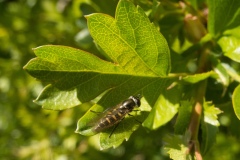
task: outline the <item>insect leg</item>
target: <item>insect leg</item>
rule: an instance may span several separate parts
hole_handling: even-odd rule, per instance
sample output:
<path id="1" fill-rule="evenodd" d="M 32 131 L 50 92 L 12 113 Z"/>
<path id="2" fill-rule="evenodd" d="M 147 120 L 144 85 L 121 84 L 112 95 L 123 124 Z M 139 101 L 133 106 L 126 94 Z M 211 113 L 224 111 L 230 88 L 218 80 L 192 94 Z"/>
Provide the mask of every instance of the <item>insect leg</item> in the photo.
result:
<path id="1" fill-rule="evenodd" d="M 119 124 L 119 123 L 115 125 L 111 132 L 109 136 L 109 138 L 111 138 L 111 134 L 112 135 L 114 131 L 117 127 Z"/>
<path id="2" fill-rule="evenodd" d="M 119 124 L 125 117 L 120 121 L 120 122 L 115 125 L 110 134 L 109 137 L 110 138 L 113 133 L 118 126 Z"/>
<path id="3" fill-rule="evenodd" d="M 131 110 L 137 112 L 141 110 Z"/>
<path id="4" fill-rule="evenodd" d="M 103 112 L 99 112 L 91 110 L 89 111 L 96 114 L 101 114 Z"/>
<path id="5" fill-rule="evenodd" d="M 134 120 L 141 124 L 142 124 L 142 122 L 136 119 L 133 115 L 129 114 L 128 115 L 134 118 Z"/>

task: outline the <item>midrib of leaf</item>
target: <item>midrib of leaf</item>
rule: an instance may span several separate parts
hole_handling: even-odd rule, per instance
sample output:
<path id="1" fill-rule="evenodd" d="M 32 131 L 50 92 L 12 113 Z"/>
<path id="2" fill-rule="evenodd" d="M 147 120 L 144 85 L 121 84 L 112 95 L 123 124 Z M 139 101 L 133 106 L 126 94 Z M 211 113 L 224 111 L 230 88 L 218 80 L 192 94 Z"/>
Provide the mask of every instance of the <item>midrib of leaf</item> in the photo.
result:
<path id="1" fill-rule="evenodd" d="M 60 71 L 65 72 L 63 71 L 70 72 L 77 72 L 75 71 L 81 72 L 98 72 L 100 73 L 104 71 L 107 71 L 106 68 L 112 70 L 112 72 L 107 72 L 110 73 L 115 73 L 115 68 L 119 69 L 119 66 L 117 66 L 110 62 L 106 61 L 103 60 L 97 57 L 86 52 L 68 47 L 56 46 L 46 45 L 48 46 L 45 46 L 39 47 L 35 49 L 35 53 L 39 58 L 36 59 L 39 60 L 43 60 L 44 62 L 48 62 L 54 66 L 54 70 L 49 70 L 52 71 L 56 71 L 54 72 Z M 87 55 L 83 58 L 93 61 L 98 63 L 93 63 L 95 64 L 90 67 L 91 63 L 87 62 L 88 61 L 83 62 L 83 61 L 79 59 L 84 57 L 80 55 L 81 54 L 76 55 L 78 51 L 82 54 L 86 54 Z M 59 48 L 65 53 L 67 49 L 71 53 L 64 54 L 59 54 L 57 49 L 59 49 Z M 71 65 L 72 67 L 79 66 L 84 66 L 81 71 L 78 67 L 76 70 L 73 69 L 75 68 L 68 67 Z M 43 47 L 49 50 L 48 52 L 44 54 L 45 51 L 41 51 Z M 123 70 L 121 70 L 116 73 L 120 73 L 124 71 Z M 75 52 L 70 51 L 72 50 Z M 101 64 L 101 65 L 98 64 L 102 63 Z M 106 67 L 105 68 L 101 68 L 104 67 Z M 47 56 L 50 55 L 52 56 Z M 69 69 L 64 69 L 67 68 Z"/>
<path id="2" fill-rule="evenodd" d="M 108 74 L 123 75 L 139 76 L 150 77 L 155 77 L 157 76 L 149 75 L 138 75 L 135 73 L 129 73 L 124 71 L 126 70 L 123 70 L 122 66 L 118 65 L 118 66 L 110 62 L 106 61 L 103 60 L 93 55 L 91 55 L 91 59 L 92 58 L 99 61 L 98 63 L 103 63 L 100 65 L 106 67 L 104 68 L 98 67 L 92 68 L 95 66 L 92 66 L 86 65 L 90 63 L 85 62 L 85 64 L 76 57 L 76 55 L 72 54 L 66 54 L 66 57 L 62 54 L 56 54 L 59 52 L 55 51 L 54 53 L 54 48 L 59 48 L 63 49 L 65 47 L 59 46 L 53 46 L 49 45 L 40 47 L 34 50 L 38 58 L 33 59 L 32 61 L 36 60 L 42 62 L 37 65 L 42 66 L 42 68 L 38 68 L 34 70 L 40 71 L 55 72 L 68 72 L 85 73 L 83 72 L 92 73 Z M 49 52 L 45 53 L 41 52 L 41 48 L 48 48 L 53 49 L 51 52 L 51 56 L 47 56 L 50 55 Z M 75 66 L 83 66 L 82 69 L 76 68 L 78 69 L 74 69 Z M 42 64 L 46 62 L 52 66 L 47 66 L 44 64 Z M 67 66 L 69 65 L 73 66 L 71 67 Z M 113 72 L 109 72 L 109 68 L 111 71 Z M 66 48 L 69 49 L 69 47 Z M 61 59 L 61 61 L 58 60 Z M 79 50 L 74 50 L 77 51 Z M 42 53 L 37 53 L 40 52 Z M 90 53 L 85 53 L 88 54 Z M 108 70 L 105 69 L 107 68 Z"/>
<path id="3" fill-rule="evenodd" d="M 148 67 L 155 75 L 159 75 L 146 63 L 145 62 L 139 55 L 136 51 L 136 49 L 135 51 L 137 45 L 136 40 L 135 34 L 136 35 L 134 27 L 133 27 L 129 17 L 129 14 L 127 14 L 128 25 L 129 24 L 130 24 L 132 29 L 131 31 L 133 31 L 132 35 L 135 35 L 133 36 L 134 40 L 135 48 L 134 48 L 130 45 L 127 44 L 129 43 L 128 42 L 124 40 L 121 36 L 119 36 L 123 42 L 125 42 L 127 46 L 128 45 L 130 47 L 135 54 L 136 56 L 137 54 L 137 56 L 146 67 L 147 65 L 147 69 Z M 155 42 L 156 40 L 154 34 L 153 36 L 153 31 L 151 30 L 152 37 L 154 37 Z M 156 66 L 157 61 L 156 63 L 155 61 L 155 64 L 152 66 Z M 154 44 L 155 48 L 157 48 L 156 44 Z M 116 15 L 116 19 L 118 19 L 118 18 Z M 124 7 L 123 9 L 125 9 Z M 127 13 L 127 11 L 125 12 Z M 141 22 L 141 19 L 140 20 Z M 158 55 L 159 57 L 159 54 Z"/>

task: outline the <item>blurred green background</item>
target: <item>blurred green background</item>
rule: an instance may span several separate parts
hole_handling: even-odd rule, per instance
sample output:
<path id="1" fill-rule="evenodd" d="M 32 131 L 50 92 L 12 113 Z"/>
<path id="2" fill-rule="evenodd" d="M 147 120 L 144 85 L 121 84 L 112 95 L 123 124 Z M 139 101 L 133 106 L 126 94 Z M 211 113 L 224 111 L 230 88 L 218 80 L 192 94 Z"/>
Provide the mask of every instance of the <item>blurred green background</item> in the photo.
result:
<path id="1" fill-rule="evenodd" d="M 162 138 L 164 134 L 173 128 L 172 122 L 156 131 L 147 132 L 142 126 L 131 136 L 130 140 L 116 149 L 111 149 L 104 151 L 100 151 L 95 136 L 88 138 L 74 133 L 78 119 L 86 112 L 88 106 L 82 108 L 77 107 L 63 111 L 52 111 L 44 110 L 33 102 L 41 91 L 45 85 L 31 77 L 23 70 L 23 66 L 31 59 L 35 57 L 32 48 L 47 44 L 64 45 L 82 49 L 95 54 L 101 56 L 87 30 L 86 20 L 83 15 L 87 15 L 96 12 L 106 13 L 114 17 L 114 14 L 118 0 L 37 0 L 0 0 L 0 160 L 19 159 L 47 160 L 50 159 L 58 160 L 79 159 L 84 160 L 109 159 L 154 160 L 169 159 L 167 154 L 163 149 L 163 145 Z M 217 143 L 214 149 L 213 148 L 207 158 L 218 159 L 220 154 L 223 160 L 234 159 L 240 155 L 239 135 L 232 135 L 232 133 L 237 133 L 239 129 L 235 128 L 240 124 L 232 111 L 226 110 L 224 116 L 220 117 L 220 121 L 223 124 L 222 131 L 217 138 Z M 152 4 L 147 0 L 141 0 L 138 4 L 142 6 L 146 10 L 150 8 Z M 230 126 L 229 117 L 232 117 L 232 127 Z M 232 104 L 225 104 L 230 106 Z"/>

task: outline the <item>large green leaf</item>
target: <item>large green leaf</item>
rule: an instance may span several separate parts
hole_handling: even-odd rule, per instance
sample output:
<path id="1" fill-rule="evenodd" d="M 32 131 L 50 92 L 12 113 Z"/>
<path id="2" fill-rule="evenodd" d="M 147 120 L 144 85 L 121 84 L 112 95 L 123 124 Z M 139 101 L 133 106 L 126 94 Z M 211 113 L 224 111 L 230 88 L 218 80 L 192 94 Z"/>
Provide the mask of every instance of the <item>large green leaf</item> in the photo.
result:
<path id="1" fill-rule="evenodd" d="M 155 107 L 165 101 L 161 106 L 163 114 L 167 115 L 172 102 L 174 108 L 173 116 L 177 111 L 176 109 L 178 96 L 177 94 L 173 100 L 167 96 L 163 96 L 166 89 L 175 79 L 166 77 L 170 70 L 170 56 L 167 43 L 164 38 L 149 20 L 141 8 L 137 8 L 130 2 L 125 0 L 121 0 L 118 5 L 116 12 L 116 19 L 104 14 L 94 14 L 87 16 L 89 30 L 94 39 L 104 52 L 110 61 L 106 61 L 84 51 L 68 47 L 49 45 L 39 47 L 34 49 L 37 58 L 31 60 L 24 68 L 30 74 L 34 77 L 51 85 L 45 88 L 36 100 L 37 103 L 43 105 L 44 108 L 57 110 L 66 109 L 92 100 L 101 94 L 101 99 L 94 105 L 92 110 L 100 112 L 117 104 L 132 95 L 142 94 L 146 101 L 141 107 L 145 108 L 150 105 Z M 131 134 L 139 125 L 132 117 L 126 117 L 113 134 L 111 139 L 107 137 L 111 131 L 107 130 L 100 134 L 100 144 L 102 148 L 107 148 L 121 144 L 124 140 L 129 138 Z M 96 134 L 89 128 L 91 120 L 95 116 L 88 111 L 84 117 L 79 120 L 78 127 L 76 132 L 86 135 L 91 135 Z M 136 119 L 139 117 L 142 122 L 146 116 L 144 109 L 136 115 Z M 168 116 L 164 123 L 170 120 Z"/>
<path id="2" fill-rule="evenodd" d="M 240 1 L 238 0 L 208 0 L 209 11 L 208 24 L 208 29 L 211 34 L 215 36 L 220 33 L 221 33 L 225 30 L 233 28 L 240 25 Z"/>

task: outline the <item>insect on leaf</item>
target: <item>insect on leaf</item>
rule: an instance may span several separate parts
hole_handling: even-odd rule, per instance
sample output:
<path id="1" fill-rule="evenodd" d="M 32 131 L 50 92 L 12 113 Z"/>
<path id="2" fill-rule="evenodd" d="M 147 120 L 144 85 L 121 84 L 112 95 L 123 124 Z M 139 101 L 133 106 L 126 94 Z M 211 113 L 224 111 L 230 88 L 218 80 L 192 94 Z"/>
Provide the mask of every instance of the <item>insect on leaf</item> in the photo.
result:
<path id="1" fill-rule="evenodd" d="M 100 133 L 100 144 L 103 149 L 119 145 L 125 140 L 129 139 L 131 133 L 140 125 L 133 119 L 136 118 L 143 122 L 147 113 L 143 108 L 149 105 L 155 104 L 162 91 L 166 89 L 169 85 L 168 81 L 174 81 L 174 78 L 168 78 L 167 76 L 170 71 L 170 55 L 168 46 L 166 40 L 149 20 L 142 9 L 133 5 L 130 1 L 124 0 L 120 0 L 116 10 L 115 19 L 107 15 L 98 13 L 86 16 L 89 29 L 91 35 L 96 42 L 106 54 L 110 61 L 103 60 L 87 52 L 69 47 L 49 45 L 39 47 L 34 49 L 37 58 L 33 59 L 23 68 L 32 76 L 40 80 L 51 84 L 51 88 L 45 88 L 39 96 L 36 102 L 42 105 L 45 109 L 61 110 L 90 101 L 101 95 L 101 99 L 90 109 L 94 111 L 101 112 L 108 108 L 112 107 L 133 95 L 141 94 L 145 99 L 146 103 L 138 109 L 142 112 L 130 112 L 137 117 L 128 116 L 122 121 L 114 132 L 111 139 L 104 135 L 111 133 L 110 128 Z M 88 125 L 95 115 L 89 111 L 79 120 L 78 125 L 77 132 L 86 135 L 91 135 L 95 134 Z M 176 104 L 168 103 L 169 105 L 162 107 L 171 107 L 176 108 Z M 73 95 L 73 102 L 69 101 L 69 95 Z M 55 102 L 61 98 L 61 103 Z M 177 113 L 173 112 L 170 117 Z M 163 115 L 167 111 L 163 111 Z M 169 116 L 166 121 L 169 120 Z"/>

